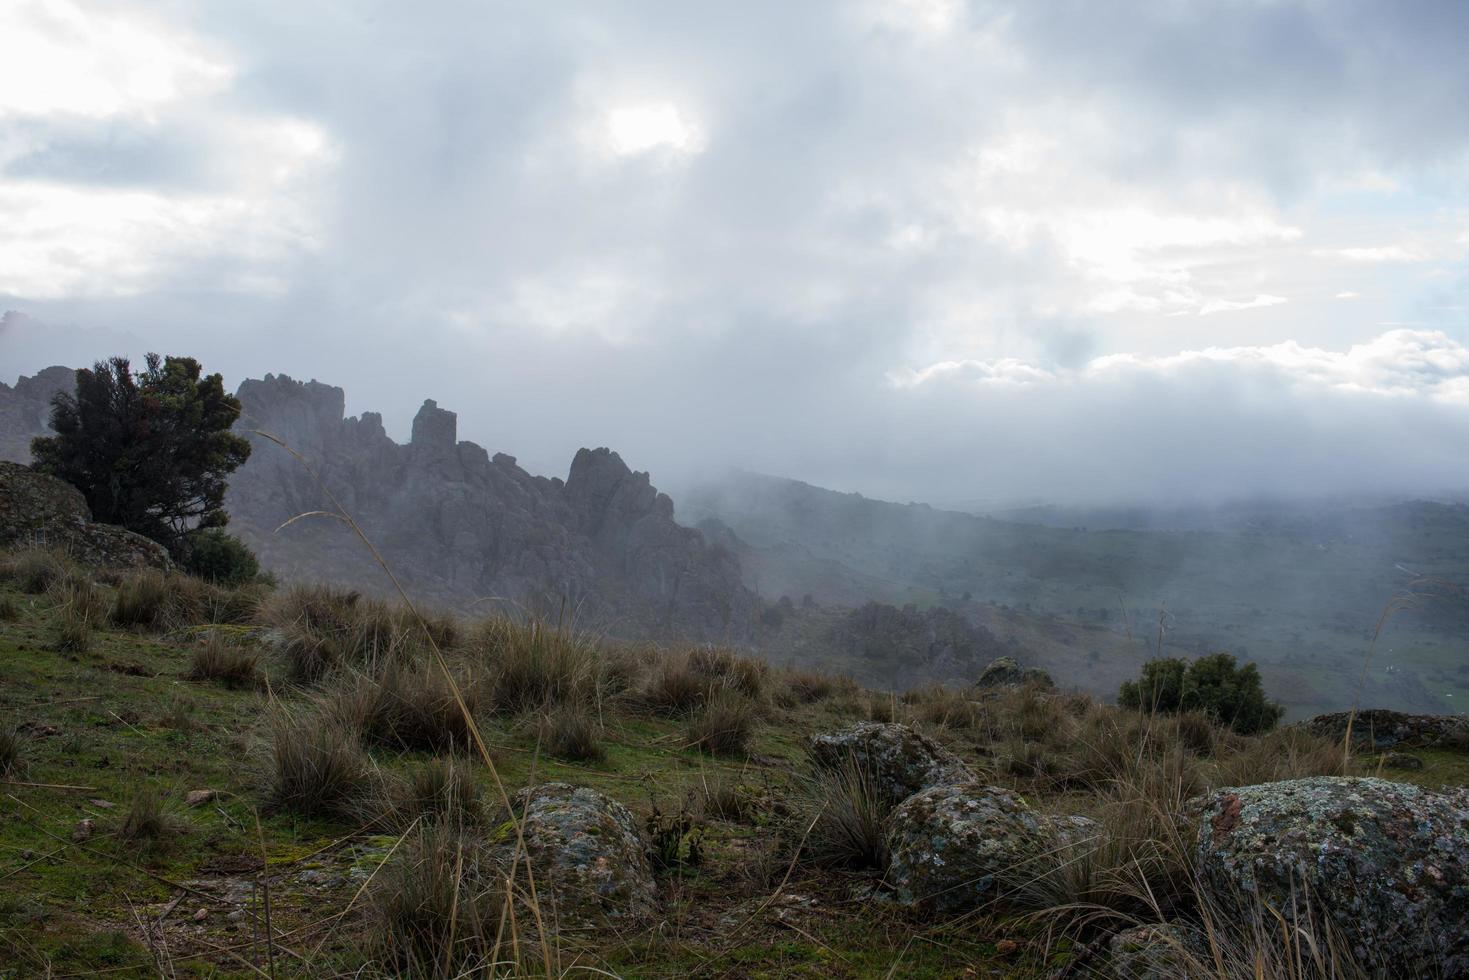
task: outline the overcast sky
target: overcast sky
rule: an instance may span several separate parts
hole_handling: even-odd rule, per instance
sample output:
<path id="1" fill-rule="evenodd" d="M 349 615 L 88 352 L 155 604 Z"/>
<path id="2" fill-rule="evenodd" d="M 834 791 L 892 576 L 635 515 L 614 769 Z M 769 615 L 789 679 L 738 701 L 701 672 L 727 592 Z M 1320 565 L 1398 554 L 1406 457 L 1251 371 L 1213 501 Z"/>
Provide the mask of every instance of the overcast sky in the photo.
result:
<path id="1" fill-rule="evenodd" d="M 1335 492 L 1445 493 L 1469 489 L 1469 11 L 1465 2 L 961 2 L 957 0 L 512 3 L 92 3 L 10 0 L 0 6 L 0 309 L 19 312 L 0 331 L 0 381 L 59 361 L 76 365 L 120 350 L 192 354 L 234 383 L 271 371 L 345 386 L 349 411 L 380 410 L 399 439 L 425 396 L 460 413 L 460 435 L 559 475 L 579 445 L 610 445 L 666 485 L 726 463 L 897 499 L 1090 501 Z"/>

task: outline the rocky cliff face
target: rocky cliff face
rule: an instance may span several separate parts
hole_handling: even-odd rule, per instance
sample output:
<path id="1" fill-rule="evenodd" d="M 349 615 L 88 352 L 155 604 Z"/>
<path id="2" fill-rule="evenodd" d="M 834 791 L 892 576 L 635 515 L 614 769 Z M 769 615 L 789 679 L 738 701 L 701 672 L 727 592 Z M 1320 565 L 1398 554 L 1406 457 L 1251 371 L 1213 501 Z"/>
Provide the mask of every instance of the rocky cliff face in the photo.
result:
<path id="1" fill-rule="evenodd" d="M 332 509 L 326 490 L 356 519 L 410 592 L 458 608 L 484 608 L 492 601 L 517 603 L 617 635 L 739 640 L 748 638 L 756 615 L 757 597 L 743 586 L 737 557 L 673 520 L 673 502 L 608 449 L 580 450 L 566 480 L 534 476 L 517 466 L 515 458 L 457 439 L 455 414 L 427 400 L 415 419 L 407 446 L 390 440 L 377 413 L 345 418 L 342 389 L 269 375 L 241 384 L 242 428 L 279 435 L 310 463 L 320 483 L 285 449 L 254 433 L 252 459 L 232 478 L 227 504 L 232 530 L 256 549 L 266 566 L 285 578 L 324 579 L 376 591 L 389 587 L 385 575 L 348 527 L 330 518 L 310 517 L 280 528 L 298 514 Z"/>
<path id="2" fill-rule="evenodd" d="M 45 369 L 33 377 L 21 376 L 14 387 L 0 381 L 0 459 L 28 464 L 31 458 L 29 444 L 33 437 L 49 431 L 50 400 L 57 391 L 72 389 L 76 372 L 68 368 L 54 366 Z"/>

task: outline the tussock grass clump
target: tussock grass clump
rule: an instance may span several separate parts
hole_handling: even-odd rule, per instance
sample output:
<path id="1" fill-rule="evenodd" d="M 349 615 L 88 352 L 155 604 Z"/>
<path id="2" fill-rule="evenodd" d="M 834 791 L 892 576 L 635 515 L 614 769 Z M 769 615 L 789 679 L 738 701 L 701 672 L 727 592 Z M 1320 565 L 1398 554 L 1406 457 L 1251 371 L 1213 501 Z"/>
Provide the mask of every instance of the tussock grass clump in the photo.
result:
<path id="1" fill-rule="evenodd" d="M 569 706 L 563 706 L 543 715 L 540 720 L 539 740 L 544 751 L 555 758 L 580 762 L 595 762 L 605 760 L 604 729 L 597 719 L 584 710 Z"/>
<path id="2" fill-rule="evenodd" d="M 853 683 L 817 671 L 791 668 L 783 672 L 783 680 L 789 696 L 798 704 L 812 704 L 828 699 L 844 688 L 855 688 Z"/>
<path id="3" fill-rule="evenodd" d="M 687 657 L 672 656 L 664 658 L 653 664 L 644 682 L 639 699 L 650 711 L 667 716 L 677 716 L 691 713 L 705 704 L 711 693 L 711 683 L 708 677 L 692 668 Z"/>
<path id="4" fill-rule="evenodd" d="M 187 679 L 195 681 L 215 681 L 232 690 L 238 690 L 258 688 L 264 685 L 264 677 L 260 669 L 260 656 L 257 651 L 232 644 L 218 635 L 210 635 L 193 653 Z"/>
<path id="5" fill-rule="evenodd" d="M 971 729 L 978 723 L 979 713 L 975 706 L 963 693 L 939 684 L 935 684 L 904 695 L 903 700 L 910 707 L 913 719 L 926 724 L 961 730 Z"/>
<path id="6" fill-rule="evenodd" d="M 0 622 L 13 622 L 20 618 L 22 609 L 19 602 L 12 595 L 0 595 Z"/>
<path id="7" fill-rule="evenodd" d="M 401 830 L 418 823 L 438 821 L 454 827 L 480 826 L 487 822 L 489 815 L 482 786 L 476 778 L 471 763 L 463 760 L 435 758 L 388 782 L 386 787 L 384 805 L 380 812 L 385 812 L 392 826 Z"/>
<path id="8" fill-rule="evenodd" d="M 415 828 L 401 846 L 399 855 L 377 873 L 368 903 L 371 932 L 376 938 L 378 956 L 405 975 L 433 977 L 476 976 L 489 964 L 506 899 L 503 889 L 504 875 L 488 855 L 479 837 L 447 822 L 428 821 Z"/>
<path id="9" fill-rule="evenodd" d="M 23 592 L 34 595 L 44 594 L 58 580 L 68 573 L 74 565 L 66 554 L 57 550 L 35 547 L 15 551 L 0 559 L 0 580 L 12 582 Z"/>
<path id="10" fill-rule="evenodd" d="M 481 624 L 477 644 L 490 676 L 488 701 L 495 710 L 507 713 L 538 710 L 560 705 L 594 705 L 612 693 L 595 640 L 590 635 L 566 628 L 555 627 L 538 618 L 520 622 L 507 619 L 495 619 Z"/>
<path id="11" fill-rule="evenodd" d="M 170 577 L 155 569 L 144 569 L 124 579 L 119 583 L 111 610 L 111 620 L 116 626 L 153 628 L 162 625 L 171 601 Z"/>
<path id="12" fill-rule="evenodd" d="M 1211 782 L 1214 786 L 1239 786 L 1324 775 L 1329 776 L 1349 775 L 1351 757 L 1341 740 L 1323 738 L 1300 729 L 1281 728 L 1255 738 L 1238 740 L 1227 754 L 1221 753 L 1214 763 Z"/>
<path id="13" fill-rule="evenodd" d="M 90 577 L 79 570 L 70 570 L 51 583 L 45 593 L 47 601 L 52 607 L 64 612 L 69 611 L 85 619 L 94 626 L 99 625 L 105 621 L 108 608 L 106 596 Z"/>
<path id="14" fill-rule="evenodd" d="M 356 736 L 314 712 L 305 711 L 294 714 L 278 707 L 271 711 L 268 720 L 266 802 L 270 808 L 294 812 L 309 816 L 335 816 L 347 814 L 362 799 L 369 784 L 369 765 Z"/>
<path id="15" fill-rule="evenodd" d="M 93 621 L 87 614 L 86 607 L 68 604 L 60 607 L 51 642 L 51 649 L 57 652 L 74 654 L 85 653 L 91 648 L 93 637 Z"/>
<path id="16" fill-rule="evenodd" d="M 116 626 L 162 632 L 197 625 L 243 625 L 254 621 L 258 609 L 268 592 L 267 587 L 257 583 L 231 586 L 218 584 L 178 572 L 163 572 L 156 569 L 141 569 L 121 575 L 110 611 L 110 619 Z"/>
<path id="17" fill-rule="evenodd" d="M 8 726 L 0 728 L 0 779 L 16 779 L 23 775 L 27 767 L 28 759 L 28 738 L 21 732 Z"/>
<path id="18" fill-rule="evenodd" d="M 687 666 L 694 673 L 718 685 L 732 689 L 753 701 L 761 698 L 769 671 L 767 663 L 760 659 L 741 655 L 731 650 L 711 647 L 693 649 L 687 656 Z"/>
<path id="19" fill-rule="evenodd" d="M 410 611 L 353 592 L 320 585 L 296 586 L 273 595 L 261 605 L 259 616 L 263 623 L 279 632 L 283 651 L 293 677 L 304 684 L 318 681 L 337 668 L 348 667 L 371 669 L 390 662 L 408 662 L 418 659 L 424 648 L 424 631 Z"/>
<path id="20" fill-rule="evenodd" d="M 452 684 L 438 664 L 407 665 L 389 662 L 374 673 L 346 674 L 323 699 L 324 714 L 335 724 L 370 743 L 408 750 L 468 750 L 474 743 L 470 720 L 465 716 L 466 707 L 471 716 L 481 708 L 482 686 L 461 673 Z"/>
<path id="21" fill-rule="evenodd" d="M 117 836 L 122 841 L 148 849 L 156 849 L 168 843 L 179 831 L 179 824 L 167 811 L 162 793 L 155 786 L 145 786 L 135 793 L 118 826 Z"/>
<path id="22" fill-rule="evenodd" d="M 725 689 L 716 693 L 702 709 L 690 715 L 685 728 L 687 744 L 692 748 L 712 754 L 733 757 L 748 757 L 757 725 L 755 704 L 735 690 Z"/>
<path id="23" fill-rule="evenodd" d="M 760 807 L 760 803 L 753 788 L 730 777 L 716 777 L 700 785 L 698 798 L 703 817 L 723 820 L 733 823 L 752 823 Z"/>
<path id="24" fill-rule="evenodd" d="M 807 863 L 822 867 L 857 870 L 885 868 L 887 861 L 886 832 L 888 818 L 898 801 L 882 790 L 880 781 L 854 757 L 834 767 L 812 767 L 811 773 L 798 785 L 795 812 L 803 828 L 809 827 L 801 857 Z"/>

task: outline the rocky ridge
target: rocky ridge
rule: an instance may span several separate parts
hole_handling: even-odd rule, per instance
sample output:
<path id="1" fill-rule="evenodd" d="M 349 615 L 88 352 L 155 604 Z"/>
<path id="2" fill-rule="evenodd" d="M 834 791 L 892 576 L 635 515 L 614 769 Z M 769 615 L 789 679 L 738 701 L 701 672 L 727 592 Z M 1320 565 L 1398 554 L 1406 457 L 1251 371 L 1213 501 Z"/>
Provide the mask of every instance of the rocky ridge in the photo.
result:
<path id="1" fill-rule="evenodd" d="M 321 579 L 381 592 L 388 581 L 370 554 L 342 522 L 315 517 L 280 528 L 298 514 L 333 509 L 327 490 L 363 528 L 409 592 L 464 610 L 484 609 L 487 601 L 513 604 L 617 635 L 736 640 L 747 638 L 757 611 L 756 596 L 743 586 L 737 557 L 674 520 L 674 502 L 607 448 L 578 451 L 565 480 L 531 475 L 512 457 L 457 438 L 457 416 L 428 399 L 417 414 L 406 446 L 389 439 L 377 412 L 347 418 L 342 388 L 269 374 L 240 385 L 243 425 L 255 446 L 250 461 L 233 476 L 226 503 L 233 530 L 256 550 L 266 567 L 288 579 Z M 287 451 L 252 430 L 278 435 L 310 463 L 311 472 Z"/>

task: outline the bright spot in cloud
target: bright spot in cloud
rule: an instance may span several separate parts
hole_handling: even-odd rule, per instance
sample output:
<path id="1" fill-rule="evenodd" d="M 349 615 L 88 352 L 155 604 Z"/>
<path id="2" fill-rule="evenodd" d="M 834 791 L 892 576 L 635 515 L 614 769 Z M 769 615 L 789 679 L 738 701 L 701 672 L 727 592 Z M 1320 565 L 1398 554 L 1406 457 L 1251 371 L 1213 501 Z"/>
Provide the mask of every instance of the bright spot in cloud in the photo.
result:
<path id="1" fill-rule="evenodd" d="M 13 0 L 0 6 L 0 118 L 9 115 L 35 116 L 58 112 L 100 119 L 126 113 L 143 113 L 185 95 L 195 97 L 226 85 L 232 74 L 230 67 L 213 61 L 195 40 L 131 14 L 125 16 L 88 10 L 66 0 Z"/>
<path id="2" fill-rule="evenodd" d="M 1360 294 L 1353 291 L 1343 291 L 1334 295 L 1336 299 L 1344 300 L 1358 298 Z"/>
<path id="3" fill-rule="evenodd" d="M 615 109 L 607 116 L 607 132 L 612 149 L 619 155 L 627 156 L 640 154 L 663 146 L 684 155 L 698 153 L 704 148 L 704 138 L 697 126 L 683 118 L 675 106 L 665 103 L 654 105 L 626 106 Z"/>
<path id="4" fill-rule="evenodd" d="M 1344 248 L 1338 249 L 1318 249 L 1311 251 L 1313 256 L 1325 258 L 1338 258 L 1346 261 L 1370 263 L 1419 262 L 1428 260 L 1430 256 L 1419 248 L 1394 245 L 1392 246 Z"/>
<path id="5" fill-rule="evenodd" d="M 1205 301 L 1197 311 L 1200 316 L 1226 312 L 1279 305 L 1289 301 L 1284 297 L 1265 294 L 1258 294 L 1253 299 L 1241 301 L 1234 301 L 1223 299 L 1216 299 Z"/>

